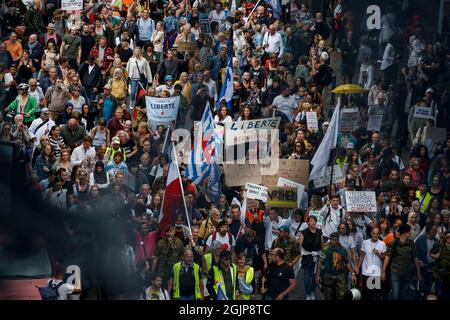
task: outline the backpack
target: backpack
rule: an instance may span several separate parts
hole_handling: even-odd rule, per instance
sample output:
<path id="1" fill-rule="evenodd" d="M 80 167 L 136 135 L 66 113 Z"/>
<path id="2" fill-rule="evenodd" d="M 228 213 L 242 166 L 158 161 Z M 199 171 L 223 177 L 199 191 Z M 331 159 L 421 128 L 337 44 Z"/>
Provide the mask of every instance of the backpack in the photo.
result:
<path id="1" fill-rule="evenodd" d="M 42 300 L 56 300 L 59 298 L 59 294 L 58 290 L 64 283 L 62 280 L 58 285 L 53 285 L 53 280 L 50 280 L 47 287 L 40 287 L 36 286 L 37 290 L 38 289 L 41 296 Z"/>
<path id="2" fill-rule="evenodd" d="M 329 205 L 328 210 L 323 222 L 323 225 L 324 227 L 328 218 L 331 214 L 331 205 L 330 207 Z M 343 213 L 343 209 L 342 206 L 339 210 L 340 214 L 340 223 L 342 223 Z"/>

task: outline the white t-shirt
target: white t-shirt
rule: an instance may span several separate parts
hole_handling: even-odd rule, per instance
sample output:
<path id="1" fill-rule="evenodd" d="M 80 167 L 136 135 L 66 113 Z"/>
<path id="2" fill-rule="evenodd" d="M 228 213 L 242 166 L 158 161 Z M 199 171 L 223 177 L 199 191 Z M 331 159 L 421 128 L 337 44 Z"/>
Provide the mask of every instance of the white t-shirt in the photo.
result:
<path id="1" fill-rule="evenodd" d="M 276 97 L 275 97 L 273 101 L 272 106 L 276 107 L 278 111 L 279 111 L 285 114 L 288 118 L 291 123 L 294 119 L 294 111 L 296 108 L 297 104 L 294 96 L 291 95 L 287 97 L 280 95 Z"/>
<path id="2" fill-rule="evenodd" d="M 383 253 L 386 252 L 386 246 L 384 242 L 380 240 L 376 240 L 378 241 L 373 243 L 371 239 L 368 239 L 362 242 L 361 251 L 365 253 L 364 262 L 363 260 L 361 273 L 366 276 L 381 276 L 381 273 L 383 262 L 373 251 L 375 249 Z"/>
<path id="3" fill-rule="evenodd" d="M 354 239 L 350 236 L 344 236 L 340 235 L 339 238 L 339 243 L 345 248 L 349 250 L 351 250 L 355 248 L 356 247 Z"/>
<path id="4" fill-rule="evenodd" d="M 218 232 L 216 235 L 215 241 L 216 240 L 224 245 L 225 244 L 227 244 L 229 250 L 231 251 L 231 248 L 235 246 L 235 239 L 233 235 L 227 233 L 226 235 L 222 237 Z M 209 247 L 211 247 L 213 235 L 210 235 L 207 240 L 205 244 Z M 231 242 L 233 243 L 230 243 L 230 239 L 231 237 Z"/>
<path id="5" fill-rule="evenodd" d="M 69 300 L 68 297 L 69 294 L 73 294 L 71 293 L 75 290 L 75 286 L 71 284 L 65 283 L 58 288 L 58 291 L 59 295 L 58 300 Z M 51 281 L 53 287 L 57 285 L 62 282 L 64 281 L 56 279 L 54 278 L 52 278 L 48 280 L 47 284 L 48 286 Z"/>
<path id="6" fill-rule="evenodd" d="M 308 224 L 305 222 L 300 222 L 300 223 L 293 221 L 293 222 L 290 226 L 290 235 L 296 240 L 298 240 L 299 237 L 301 232 L 307 228 L 308 228 Z"/>

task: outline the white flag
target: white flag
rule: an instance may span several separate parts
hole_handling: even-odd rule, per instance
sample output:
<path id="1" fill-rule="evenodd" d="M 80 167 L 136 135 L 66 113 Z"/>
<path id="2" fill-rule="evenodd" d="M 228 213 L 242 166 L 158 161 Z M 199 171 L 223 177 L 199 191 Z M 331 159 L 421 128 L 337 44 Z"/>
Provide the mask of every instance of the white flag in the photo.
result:
<path id="1" fill-rule="evenodd" d="M 339 132 L 340 104 L 340 98 L 338 98 L 338 102 L 331 119 L 329 127 L 311 162 L 313 168 L 310 174 L 309 179 L 310 181 L 318 178 L 324 175 L 329 161 L 330 151 L 336 147 L 338 132 Z"/>

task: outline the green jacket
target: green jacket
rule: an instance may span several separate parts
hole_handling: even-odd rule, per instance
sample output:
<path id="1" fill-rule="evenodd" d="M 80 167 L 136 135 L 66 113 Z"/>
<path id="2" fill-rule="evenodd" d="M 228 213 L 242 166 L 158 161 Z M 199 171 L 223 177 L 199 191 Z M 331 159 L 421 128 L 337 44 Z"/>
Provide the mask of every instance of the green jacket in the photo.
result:
<path id="1" fill-rule="evenodd" d="M 23 113 L 24 115 L 28 113 L 30 113 L 30 117 L 24 117 L 24 122 L 27 123 L 32 122 L 35 118 L 35 113 L 37 110 L 37 105 L 36 101 L 33 96 L 28 96 L 28 99 Z M 8 109 L 16 112 L 17 114 L 17 110 L 19 106 L 19 97 L 15 97 L 17 98 L 8 106 Z"/>

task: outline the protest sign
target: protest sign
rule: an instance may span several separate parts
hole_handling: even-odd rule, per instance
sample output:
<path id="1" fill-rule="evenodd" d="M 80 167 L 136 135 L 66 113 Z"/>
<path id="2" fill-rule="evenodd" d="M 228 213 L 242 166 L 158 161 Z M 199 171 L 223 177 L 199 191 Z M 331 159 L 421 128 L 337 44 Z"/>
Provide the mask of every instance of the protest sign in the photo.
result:
<path id="1" fill-rule="evenodd" d="M 340 131 L 350 131 L 356 129 L 358 122 L 358 109 L 356 108 L 344 108 L 342 110 L 340 122 Z"/>
<path id="2" fill-rule="evenodd" d="M 426 107 L 416 106 L 413 108 L 415 108 L 413 117 L 418 118 L 428 119 L 428 118 L 432 116 L 431 113 L 431 109 L 430 107 Z"/>
<path id="3" fill-rule="evenodd" d="M 377 212 L 376 196 L 374 191 L 347 191 L 345 192 L 347 211 L 350 212 Z"/>
<path id="4" fill-rule="evenodd" d="M 61 10 L 66 11 L 78 11 L 83 10 L 83 0 L 61 0 Z"/>
<path id="5" fill-rule="evenodd" d="M 281 118 L 276 117 L 274 118 L 266 118 L 253 120 L 241 121 L 236 121 L 225 123 L 225 144 L 228 146 L 234 145 L 251 141 L 256 141 L 260 138 L 258 134 L 260 129 L 265 129 L 265 134 L 269 130 L 278 128 Z M 262 135 L 266 138 L 267 140 L 267 134 Z"/>
<path id="6" fill-rule="evenodd" d="M 290 187 L 269 187 L 268 192 L 268 200 L 267 204 L 272 207 L 281 208 L 297 208 L 298 201 L 297 200 L 297 189 Z"/>
<path id="7" fill-rule="evenodd" d="M 318 132 L 319 130 L 317 115 L 317 113 L 315 112 L 306 112 L 307 128 L 313 132 Z"/>
<path id="8" fill-rule="evenodd" d="M 300 184 L 290 180 L 281 177 L 278 179 L 277 186 L 280 187 L 292 187 L 297 189 L 297 204 L 299 208 L 303 194 L 305 187 L 304 185 Z"/>
<path id="9" fill-rule="evenodd" d="M 150 122 L 157 123 L 169 123 L 176 120 L 177 116 L 180 98 L 179 96 L 175 97 L 165 98 L 161 98 L 146 96 L 146 103 L 147 115 Z"/>
<path id="10" fill-rule="evenodd" d="M 266 187 L 251 183 L 246 183 L 245 187 L 246 197 L 249 199 L 260 200 L 266 202 L 268 198 L 268 188 Z"/>
<path id="11" fill-rule="evenodd" d="M 331 166 L 327 166 L 326 170 L 324 175 L 318 178 L 313 180 L 315 188 L 318 188 L 326 186 L 330 184 L 331 176 Z M 344 177 L 340 168 L 338 164 L 334 166 L 333 175 L 333 179 L 332 183 L 342 183 L 344 179 Z"/>
<path id="12" fill-rule="evenodd" d="M 279 177 L 282 177 L 303 185 L 308 185 L 309 181 L 309 160 L 280 159 L 279 160 L 278 167 L 274 168 L 274 170 L 265 170 L 262 179 L 263 184 L 269 186 L 273 186 L 277 185 Z"/>
<path id="13" fill-rule="evenodd" d="M 434 141 L 445 141 L 447 138 L 447 131 L 445 128 L 441 128 L 427 127 L 426 130 L 426 139 L 430 139 Z"/>
<path id="14" fill-rule="evenodd" d="M 210 21 L 209 19 L 199 19 L 199 23 L 201 31 L 201 33 L 206 34 L 211 34 L 211 30 Z"/>
<path id="15" fill-rule="evenodd" d="M 223 166 L 225 177 L 225 182 L 228 187 L 237 186 L 244 186 L 248 183 L 261 184 L 262 178 L 260 172 L 260 166 L 256 164 L 228 164 L 224 163 Z"/>
<path id="16" fill-rule="evenodd" d="M 309 216 L 315 216 L 317 219 L 316 227 L 320 229 L 322 228 L 323 224 L 323 217 L 320 213 L 320 210 L 310 210 L 309 212 Z"/>
<path id="17" fill-rule="evenodd" d="M 369 131 L 373 130 L 378 131 L 380 131 L 382 123 L 382 120 L 383 116 L 381 115 L 370 115 L 368 121 L 367 130 Z"/>

